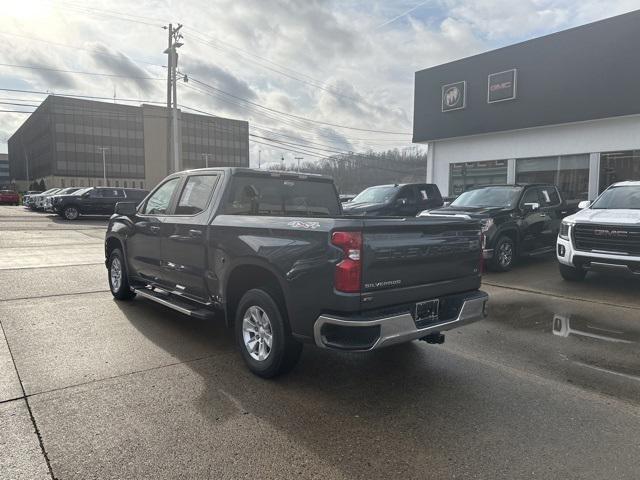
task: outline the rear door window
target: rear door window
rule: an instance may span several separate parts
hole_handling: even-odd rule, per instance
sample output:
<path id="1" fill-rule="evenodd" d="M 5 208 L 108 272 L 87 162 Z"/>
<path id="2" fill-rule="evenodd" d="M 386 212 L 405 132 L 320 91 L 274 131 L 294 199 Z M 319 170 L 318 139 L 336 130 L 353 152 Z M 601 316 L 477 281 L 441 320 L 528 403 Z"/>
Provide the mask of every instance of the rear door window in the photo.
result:
<path id="1" fill-rule="evenodd" d="M 218 175 L 199 175 L 195 176 L 190 176 L 184 186 L 174 214 L 178 215 L 192 215 L 197 214 L 206 209 L 211 198 L 218 179 Z"/>
<path id="2" fill-rule="evenodd" d="M 235 175 L 232 181 L 224 208 L 225 214 L 240 215 L 306 216 L 336 216 L 340 214 L 340 206 L 334 186 L 331 182 L 305 179 L 261 176 L 253 176 Z"/>

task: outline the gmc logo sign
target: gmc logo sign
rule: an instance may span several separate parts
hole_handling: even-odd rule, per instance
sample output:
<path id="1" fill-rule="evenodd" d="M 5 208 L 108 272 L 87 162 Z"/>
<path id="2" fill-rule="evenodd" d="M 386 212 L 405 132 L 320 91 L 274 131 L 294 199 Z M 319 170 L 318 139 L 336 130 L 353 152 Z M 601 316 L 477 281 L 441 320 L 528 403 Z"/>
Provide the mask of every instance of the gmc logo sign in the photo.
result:
<path id="1" fill-rule="evenodd" d="M 516 95 L 517 73 L 516 69 L 512 69 L 501 72 L 493 73 L 488 76 L 487 97 L 487 103 L 493 103 L 515 99 Z"/>
<path id="2" fill-rule="evenodd" d="M 620 237 L 627 237 L 628 235 L 628 231 L 617 230 L 595 229 L 594 230 L 594 235 L 598 236 L 607 237 L 611 237 L 611 238 L 615 237 L 619 238 Z"/>

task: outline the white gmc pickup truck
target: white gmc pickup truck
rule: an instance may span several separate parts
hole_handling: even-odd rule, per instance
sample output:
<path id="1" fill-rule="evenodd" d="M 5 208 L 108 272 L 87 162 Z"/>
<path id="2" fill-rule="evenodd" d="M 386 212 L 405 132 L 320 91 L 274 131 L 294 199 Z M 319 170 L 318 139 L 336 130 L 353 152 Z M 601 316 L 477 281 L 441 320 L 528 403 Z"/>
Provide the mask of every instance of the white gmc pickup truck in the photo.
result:
<path id="1" fill-rule="evenodd" d="M 558 236 L 556 252 L 562 277 L 570 282 L 583 280 L 588 270 L 616 272 L 622 274 L 640 276 L 640 181 L 626 181 L 613 184 L 592 203 L 586 201 L 579 204 L 580 211 L 566 218 L 562 222 Z"/>

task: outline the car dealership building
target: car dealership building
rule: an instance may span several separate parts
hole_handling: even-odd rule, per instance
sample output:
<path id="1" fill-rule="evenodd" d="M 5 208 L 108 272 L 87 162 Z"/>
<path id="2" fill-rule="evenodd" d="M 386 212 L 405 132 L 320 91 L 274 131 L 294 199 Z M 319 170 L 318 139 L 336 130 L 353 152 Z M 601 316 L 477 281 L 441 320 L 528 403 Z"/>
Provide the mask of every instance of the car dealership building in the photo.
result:
<path id="1" fill-rule="evenodd" d="M 427 181 L 436 183 L 444 194 L 454 196 L 477 185 L 523 182 L 548 182 L 556 184 L 569 200 L 593 199 L 611 183 L 623 180 L 640 180 L 640 10 L 416 72 L 413 142 L 428 144 Z"/>

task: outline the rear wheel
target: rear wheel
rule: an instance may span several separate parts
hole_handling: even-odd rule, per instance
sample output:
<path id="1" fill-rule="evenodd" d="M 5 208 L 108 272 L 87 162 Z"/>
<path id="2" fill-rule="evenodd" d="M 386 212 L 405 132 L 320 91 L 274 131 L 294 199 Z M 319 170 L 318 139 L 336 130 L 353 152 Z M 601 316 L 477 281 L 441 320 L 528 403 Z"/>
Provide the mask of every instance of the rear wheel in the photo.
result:
<path id="1" fill-rule="evenodd" d="M 73 206 L 67 206 L 63 211 L 63 215 L 65 219 L 70 220 L 76 220 L 79 216 L 79 211 L 77 207 Z"/>
<path id="2" fill-rule="evenodd" d="M 515 261 L 516 250 L 514 241 L 509 236 L 501 236 L 497 241 L 494 251 L 494 255 L 489 264 L 492 270 L 502 272 L 510 271 Z"/>
<path id="3" fill-rule="evenodd" d="M 114 297 L 119 300 L 128 300 L 136 296 L 130 287 L 126 266 L 123 253 L 120 249 L 116 248 L 111 253 L 109 257 L 108 268 L 108 279 L 111 292 Z"/>
<path id="4" fill-rule="evenodd" d="M 302 350 L 302 344 L 294 339 L 285 320 L 281 309 L 271 293 L 262 289 L 252 289 L 245 293 L 238 305 L 235 321 L 235 329 L 236 337 L 243 359 L 252 373 L 265 378 L 271 378 L 288 372 L 297 364 Z"/>
<path id="5" fill-rule="evenodd" d="M 559 263 L 559 270 L 561 275 L 564 280 L 573 282 L 580 281 L 584 280 L 586 276 L 586 270 L 579 268 L 569 266 Z"/>

